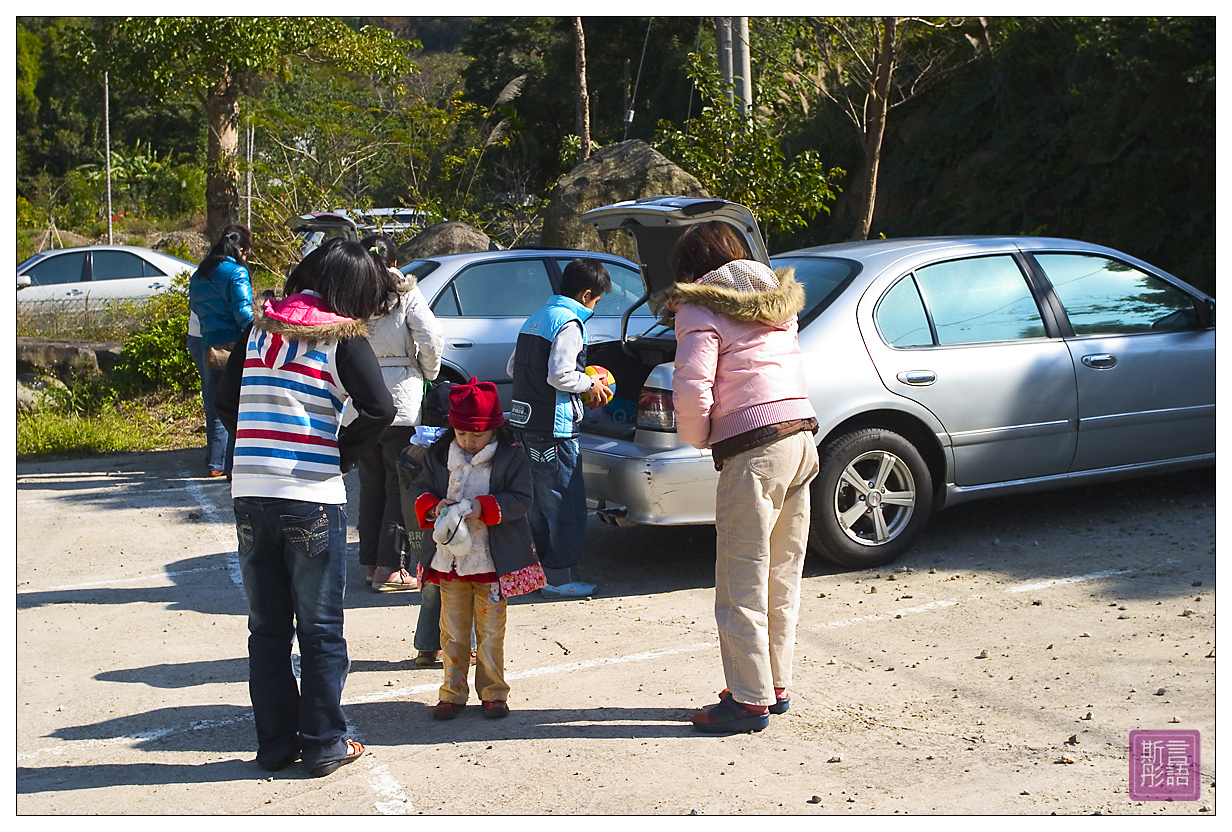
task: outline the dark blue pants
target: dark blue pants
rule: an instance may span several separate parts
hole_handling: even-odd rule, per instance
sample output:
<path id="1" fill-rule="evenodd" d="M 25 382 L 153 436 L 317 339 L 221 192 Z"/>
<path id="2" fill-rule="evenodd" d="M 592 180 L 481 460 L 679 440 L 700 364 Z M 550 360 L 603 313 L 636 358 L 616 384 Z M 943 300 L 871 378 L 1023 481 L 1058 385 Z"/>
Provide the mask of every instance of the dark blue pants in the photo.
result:
<path id="1" fill-rule="evenodd" d="M 585 489 L 578 440 L 524 432 L 515 432 L 526 448 L 531 461 L 534 488 L 532 505 L 527 515 L 537 553 L 548 583 L 557 586 L 579 580 L 577 565 L 584 547 L 587 512 Z"/>
<path id="2" fill-rule="evenodd" d="M 234 454 L 234 437 L 230 435 L 221 421 L 214 412 L 213 401 L 224 371 L 210 368 L 205 364 L 204 357 L 198 367 L 201 377 L 203 405 L 205 410 L 208 464 L 212 470 L 231 472 Z"/>
<path id="3" fill-rule="evenodd" d="M 350 665 L 342 627 L 346 560 L 345 506 L 258 497 L 241 497 L 234 500 L 240 565 L 249 606 L 249 688 L 257 731 L 259 763 L 281 761 L 299 752 L 306 768 L 346 757 L 346 724 L 341 705 L 341 693 Z M 291 663 L 292 637 L 298 636 L 301 672 L 298 687 Z"/>

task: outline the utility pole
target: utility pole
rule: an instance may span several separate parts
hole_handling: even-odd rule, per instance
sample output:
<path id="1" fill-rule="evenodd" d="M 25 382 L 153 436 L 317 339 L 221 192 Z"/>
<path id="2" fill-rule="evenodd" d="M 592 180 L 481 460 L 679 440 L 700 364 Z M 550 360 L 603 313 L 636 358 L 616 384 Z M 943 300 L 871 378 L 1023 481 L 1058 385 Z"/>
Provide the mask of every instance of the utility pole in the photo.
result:
<path id="1" fill-rule="evenodd" d="M 105 140 L 106 191 L 108 239 L 108 245 L 113 244 L 113 233 L 111 181 L 109 122 L 109 72 L 104 71 L 104 106 Z"/>
<path id="2" fill-rule="evenodd" d="M 742 116 L 749 115 L 752 103 L 751 62 L 750 53 L 748 17 L 736 17 L 732 18 L 731 37 L 733 88 L 737 105 Z"/>
<path id="3" fill-rule="evenodd" d="M 732 30 L 730 17 L 715 17 L 715 22 L 718 62 L 722 80 L 722 87 L 724 94 L 729 101 L 733 100 L 732 82 L 733 78 Z"/>
<path id="4" fill-rule="evenodd" d="M 255 127 L 250 122 L 248 130 L 246 180 L 247 228 L 252 229 L 252 177 L 253 147 L 255 136 Z"/>

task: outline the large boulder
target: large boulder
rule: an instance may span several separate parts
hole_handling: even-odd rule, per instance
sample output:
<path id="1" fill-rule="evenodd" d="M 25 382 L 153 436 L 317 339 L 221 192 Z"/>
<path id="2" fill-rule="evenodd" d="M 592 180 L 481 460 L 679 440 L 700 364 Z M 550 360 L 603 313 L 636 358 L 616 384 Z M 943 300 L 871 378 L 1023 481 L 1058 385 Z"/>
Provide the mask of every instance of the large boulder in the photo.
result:
<path id="1" fill-rule="evenodd" d="M 464 222 L 454 221 L 447 221 L 432 225 L 417 234 L 410 240 L 399 247 L 399 261 L 401 265 L 412 260 L 446 254 L 482 251 L 490 250 L 494 247 L 489 237 L 477 228 Z"/>
<path id="2" fill-rule="evenodd" d="M 604 241 L 595 229 L 581 221 L 580 216 L 588 210 L 626 200 L 667 195 L 676 195 L 707 198 L 711 196 L 696 178 L 641 140 L 628 140 L 600 150 L 578 165 L 558 182 L 550 196 L 541 239 L 541 244 L 576 249 L 603 251 L 629 257 L 633 254 L 632 239 L 624 234 L 609 234 Z"/>
<path id="3" fill-rule="evenodd" d="M 119 360 L 122 344 L 117 341 L 97 341 L 70 339 L 20 337 L 16 339 L 16 358 L 17 372 L 56 376 L 62 379 L 68 379 L 78 375 L 94 375 L 111 370 Z"/>

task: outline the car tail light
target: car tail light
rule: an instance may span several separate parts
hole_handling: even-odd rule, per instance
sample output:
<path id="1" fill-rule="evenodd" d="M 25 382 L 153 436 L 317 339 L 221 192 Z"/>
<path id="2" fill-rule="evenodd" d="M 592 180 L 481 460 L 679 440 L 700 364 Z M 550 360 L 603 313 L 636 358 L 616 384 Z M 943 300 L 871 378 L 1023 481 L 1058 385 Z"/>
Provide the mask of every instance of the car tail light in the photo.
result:
<path id="1" fill-rule="evenodd" d="M 648 388 L 643 388 L 639 396 L 636 418 L 636 428 L 660 431 L 675 431 L 676 426 L 672 395 L 671 391 Z"/>

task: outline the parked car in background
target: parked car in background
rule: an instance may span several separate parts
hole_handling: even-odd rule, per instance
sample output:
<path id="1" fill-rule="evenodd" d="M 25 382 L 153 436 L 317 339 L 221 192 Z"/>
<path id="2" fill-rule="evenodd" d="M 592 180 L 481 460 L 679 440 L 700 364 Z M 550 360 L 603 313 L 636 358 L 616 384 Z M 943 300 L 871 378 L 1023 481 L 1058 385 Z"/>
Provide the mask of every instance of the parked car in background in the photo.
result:
<path id="1" fill-rule="evenodd" d="M 385 233 L 396 237 L 418 233 L 439 219 L 417 210 L 400 208 L 374 208 L 363 211 L 349 211 L 342 209 L 330 212 L 313 212 L 289 218 L 285 222 L 291 230 L 301 237 L 301 246 L 299 254 L 301 259 L 332 236 L 356 241 L 371 233 Z"/>
<path id="2" fill-rule="evenodd" d="M 414 275 L 444 333 L 441 378 L 462 382 L 473 376 L 496 383 L 503 407 L 508 409 L 512 381 L 505 371 L 519 331 L 526 318 L 560 290 L 560 279 L 566 265 L 574 258 L 596 259 L 604 264 L 612 281 L 612 291 L 603 297 L 586 325 L 590 341 L 610 341 L 622 335 L 622 313 L 631 312 L 629 326 L 654 325 L 653 315 L 643 302 L 644 286 L 636 264 L 621 257 L 604 253 L 552 248 L 530 248 L 444 255 L 412 261 L 400 267 L 404 273 Z"/>
<path id="3" fill-rule="evenodd" d="M 117 245 L 99 245 L 49 250 L 35 255 L 17 266 L 17 303 L 22 306 L 57 301 L 64 305 L 71 301 L 85 303 L 99 300 L 138 299 L 152 296 L 169 288 L 177 275 L 185 271 L 190 275 L 196 268 L 196 264 L 147 248 Z"/>
<path id="4" fill-rule="evenodd" d="M 810 399 L 818 414 L 821 472 L 813 484 L 810 549 L 839 564 L 859 568 L 883 565 L 903 555 L 918 538 L 932 512 L 969 500 L 1215 464 L 1215 303 L 1210 297 L 1160 269 L 1106 247 L 1065 239 L 1016 237 L 962 237 L 878 240 L 813 247 L 768 257 L 754 218 L 744 207 L 720 201 L 667 197 L 606 206 L 583 216 L 603 233 L 630 233 L 636 242 L 648 296 L 672 284 L 667 258 L 676 239 L 692 223 L 716 219 L 731 224 L 756 259 L 793 271 L 807 296 L 799 321 Z M 673 333 L 661 328 L 590 346 L 588 360 L 614 372 L 619 400 L 607 408 L 626 417 L 611 420 L 603 410 L 583 421 L 582 457 L 587 493 L 602 519 L 619 524 L 694 524 L 714 522 L 716 473 L 709 454 L 682 443 L 676 435 L 672 402 Z"/>

